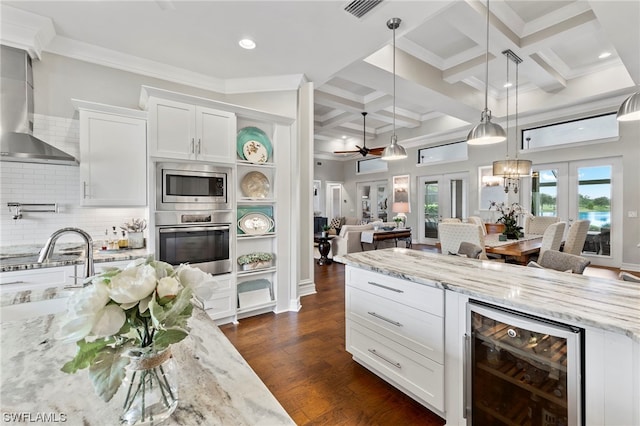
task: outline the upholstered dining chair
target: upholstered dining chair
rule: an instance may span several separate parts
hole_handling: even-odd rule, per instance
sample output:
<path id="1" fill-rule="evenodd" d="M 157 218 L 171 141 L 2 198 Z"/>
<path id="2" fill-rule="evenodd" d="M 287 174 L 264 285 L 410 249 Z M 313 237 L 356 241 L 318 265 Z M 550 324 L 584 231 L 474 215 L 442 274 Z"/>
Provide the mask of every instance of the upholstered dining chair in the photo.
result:
<path id="1" fill-rule="evenodd" d="M 566 226 L 566 222 L 562 221 L 551 224 L 547 227 L 543 234 L 541 246 L 540 251 L 538 257 L 540 257 L 544 251 L 549 250 L 554 250 L 559 251 Z"/>
<path id="2" fill-rule="evenodd" d="M 524 225 L 524 234 L 534 234 L 543 235 L 546 229 L 551 225 L 559 221 L 559 217 L 555 216 L 525 216 Z"/>
<path id="3" fill-rule="evenodd" d="M 472 223 L 452 222 L 440 222 L 438 228 L 438 232 L 442 254 L 458 254 L 462 242 L 467 242 L 481 247 L 480 259 L 487 259 L 485 251 L 485 240 L 480 226 Z"/>
<path id="4" fill-rule="evenodd" d="M 458 218 L 442 218 L 441 221 L 443 223 L 461 223 L 462 221 Z"/>
<path id="5" fill-rule="evenodd" d="M 640 277 L 624 271 L 620 271 L 618 278 L 621 280 L 630 282 L 639 283 L 640 283 Z"/>
<path id="6" fill-rule="evenodd" d="M 527 266 L 532 267 L 544 268 L 567 272 L 571 272 L 577 274 L 582 274 L 587 266 L 592 262 L 584 257 L 553 250 L 547 250 L 541 254 L 537 261 L 530 261 Z"/>
<path id="7" fill-rule="evenodd" d="M 478 216 L 469 216 L 467 219 L 469 223 L 474 223 L 480 226 L 482 230 L 484 235 L 486 236 L 486 228 L 482 219 Z"/>
<path id="8" fill-rule="evenodd" d="M 569 254 L 580 255 L 582 252 L 587 235 L 590 223 L 590 220 L 577 220 L 572 223 L 568 231 L 564 247 L 562 251 Z"/>

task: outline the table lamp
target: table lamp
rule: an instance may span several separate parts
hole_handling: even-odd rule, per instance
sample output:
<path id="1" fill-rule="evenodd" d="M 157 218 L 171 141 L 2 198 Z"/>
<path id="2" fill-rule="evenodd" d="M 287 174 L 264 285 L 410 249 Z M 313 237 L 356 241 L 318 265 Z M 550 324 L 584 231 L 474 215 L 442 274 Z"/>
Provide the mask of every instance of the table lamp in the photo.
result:
<path id="1" fill-rule="evenodd" d="M 392 212 L 397 213 L 397 215 L 396 216 L 402 219 L 402 227 L 406 227 L 406 220 L 407 218 L 405 213 L 407 213 L 411 212 L 410 205 L 408 202 L 396 202 L 392 204 Z"/>

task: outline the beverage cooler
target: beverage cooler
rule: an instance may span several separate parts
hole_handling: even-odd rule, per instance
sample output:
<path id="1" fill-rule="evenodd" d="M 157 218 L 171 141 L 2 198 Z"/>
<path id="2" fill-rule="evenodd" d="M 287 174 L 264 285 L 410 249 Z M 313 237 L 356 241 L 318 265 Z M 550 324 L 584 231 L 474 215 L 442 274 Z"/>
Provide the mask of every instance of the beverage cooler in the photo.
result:
<path id="1" fill-rule="evenodd" d="M 467 318 L 465 384 L 465 409 L 468 425 L 514 425 L 555 426 L 580 425 L 584 424 L 583 405 L 583 330 L 578 328 L 514 312 L 479 302 L 470 301 L 467 306 Z"/>

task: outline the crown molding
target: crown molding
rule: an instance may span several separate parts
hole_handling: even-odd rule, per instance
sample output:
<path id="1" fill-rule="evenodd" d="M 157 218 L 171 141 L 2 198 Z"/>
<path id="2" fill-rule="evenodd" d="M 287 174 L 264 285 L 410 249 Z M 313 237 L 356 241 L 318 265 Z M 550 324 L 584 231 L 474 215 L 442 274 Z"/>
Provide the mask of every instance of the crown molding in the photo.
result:
<path id="1" fill-rule="evenodd" d="M 220 79 L 181 68 L 123 53 L 57 35 L 51 19 L 5 5 L 1 5 L 2 33 L 0 40 L 2 44 L 25 50 L 33 57 L 40 59 L 43 51 L 78 60 L 124 71 L 224 94 L 233 94 L 296 90 L 309 80 L 302 74 L 297 74 L 237 79 Z"/>
<path id="2" fill-rule="evenodd" d="M 31 57 L 40 59 L 43 50 L 56 35 L 54 26 L 52 20 L 48 18 L 8 6 L 4 4 L 0 4 L 0 11 L 2 30 L 0 40 L 1 44 L 27 51 Z"/>

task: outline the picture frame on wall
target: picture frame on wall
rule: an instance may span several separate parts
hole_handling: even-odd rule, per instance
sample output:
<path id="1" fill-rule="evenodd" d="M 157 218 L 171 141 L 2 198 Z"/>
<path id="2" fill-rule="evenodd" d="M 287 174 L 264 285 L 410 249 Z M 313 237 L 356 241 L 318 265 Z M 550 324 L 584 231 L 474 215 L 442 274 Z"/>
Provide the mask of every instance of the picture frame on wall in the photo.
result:
<path id="1" fill-rule="evenodd" d="M 503 181 L 502 177 L 493 176 L 493 166 L 482 166 L 478 168 L 478 181 L 479 185 L 478 190 L 478 196 L 479 204 L 478 209 L 482 211 L 488 211 L 491 204 L 491 202 L 501 203 L 502 202 L 507 202 L 507 194 L 504 190 Z"/>
<path id="2" fill-rule="evenodd" d="M 406 203 L 410 205 L 410 176 L 408 175 L 393 176 L 392 186 L 393 190 L 393 204 L 398 203 Z"/>

